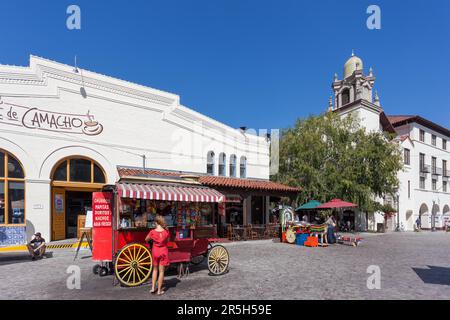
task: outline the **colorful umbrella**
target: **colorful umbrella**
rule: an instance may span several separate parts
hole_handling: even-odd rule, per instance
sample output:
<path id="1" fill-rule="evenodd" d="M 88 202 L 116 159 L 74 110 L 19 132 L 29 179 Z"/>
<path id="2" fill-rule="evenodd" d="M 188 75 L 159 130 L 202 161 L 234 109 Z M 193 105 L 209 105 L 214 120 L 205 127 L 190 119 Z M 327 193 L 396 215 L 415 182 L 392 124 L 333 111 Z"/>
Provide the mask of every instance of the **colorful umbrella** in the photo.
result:
<path id="1" fill-rule="evenodd" d="M 317 208 L 317 207 L 321 205 L 320 201 L 312 200 L 306 203 L 301 206 L 300 206 L 294 211 L 309 210 L 313 210 Z"/>
<path id="2" fill-rule="evenodd" d="M 357 207 L 357 205 L 350 202 L 347 202 L 340 199 L 334 199 L 317 207 L 317 209 L 329 209 L 348 208 Z"/>

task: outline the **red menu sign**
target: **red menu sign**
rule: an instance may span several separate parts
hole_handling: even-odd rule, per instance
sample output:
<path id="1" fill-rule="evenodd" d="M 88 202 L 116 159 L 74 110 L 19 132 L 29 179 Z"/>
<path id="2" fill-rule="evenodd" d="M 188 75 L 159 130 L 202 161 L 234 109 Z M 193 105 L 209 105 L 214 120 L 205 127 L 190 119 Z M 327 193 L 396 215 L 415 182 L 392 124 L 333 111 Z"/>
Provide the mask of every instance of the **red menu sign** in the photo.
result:
<path id="1" fill-rule="evenodd" d="M 110 192 L 93 192 L 93 219 L 92 223 L 93 227 L 92 235 L 93 249 L 93 253 L 92 257 L 94 261 L 112 261 L 112 216 L 113 194 Z"/>
<path id="2" fill-rule="evenodd" d="M 93 228 L 104 227 L 112 227 L 112 199 L 113 197 L 112 193 L 94 192 L 93 195 Z"/>

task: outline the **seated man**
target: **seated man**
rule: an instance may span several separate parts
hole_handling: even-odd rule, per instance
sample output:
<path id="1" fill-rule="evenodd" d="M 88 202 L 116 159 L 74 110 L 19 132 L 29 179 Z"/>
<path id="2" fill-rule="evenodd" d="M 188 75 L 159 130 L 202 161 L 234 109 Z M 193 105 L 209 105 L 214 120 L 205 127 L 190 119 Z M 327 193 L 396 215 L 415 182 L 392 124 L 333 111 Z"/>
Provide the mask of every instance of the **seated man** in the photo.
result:
<path id="1" fill-rule="evenodd" d="M 34 260 L 37 258 L 42 258 L 45 253 L 46 247 L 45 243 L 45 239 L 43 238 L 42 237 L 40 232 L 37 232 L 34 236 L 34 237 L 27 245 L 27 247 L 31 256 L 32 260 Z"/>

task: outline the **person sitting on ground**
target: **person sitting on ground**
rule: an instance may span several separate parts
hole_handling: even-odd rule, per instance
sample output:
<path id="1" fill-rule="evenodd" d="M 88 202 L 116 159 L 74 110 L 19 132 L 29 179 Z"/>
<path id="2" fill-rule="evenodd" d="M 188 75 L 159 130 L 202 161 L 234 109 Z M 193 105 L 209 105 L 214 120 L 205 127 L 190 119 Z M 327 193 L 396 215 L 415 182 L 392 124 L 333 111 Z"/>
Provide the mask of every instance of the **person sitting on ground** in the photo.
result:
<path id="1" fill-rule="evenodd" d="M 170 234 L 168 232 L 166 223 L 164 219 L 161 215 L 157 215 L 155 219 L 156 228 L 149 232 L 145 239 L 146 242 L 153 241 L 152 251 L 153 261 L 152 288 L 150 292 L 153 294 L 156 293 L 156 283 L 158 280 L 158 287 L 157 294 L 161 295 L 165 293 L 162 289 L 164 278 L 165 267 L 169 266 L 170 264 L 168 252 L 168 242 Z"/>
<path id="2" fill-rule="evenodd" d="M 41 258 L 43 257 L 45 253 L 46 247 L 45 239 L 42 237 L 40 232 L 37 232 L 34 236 L 32 240 L 27 244 L 27 247 L 31 256 L 32 260 L 34 260 L 37 258 Z"/>

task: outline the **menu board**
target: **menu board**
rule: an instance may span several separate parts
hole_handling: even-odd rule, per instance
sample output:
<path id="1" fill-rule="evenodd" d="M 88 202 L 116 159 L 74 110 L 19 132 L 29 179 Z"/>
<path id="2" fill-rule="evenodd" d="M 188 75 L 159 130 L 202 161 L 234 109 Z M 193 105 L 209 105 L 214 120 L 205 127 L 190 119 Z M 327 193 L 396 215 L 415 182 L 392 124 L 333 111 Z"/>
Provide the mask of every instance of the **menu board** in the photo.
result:
<path id="1" fill-rule="evenodd" d="M 95 192 L 93 195 L 93 228 L 102 227 L 112 227 L 112 193 Z"/>

